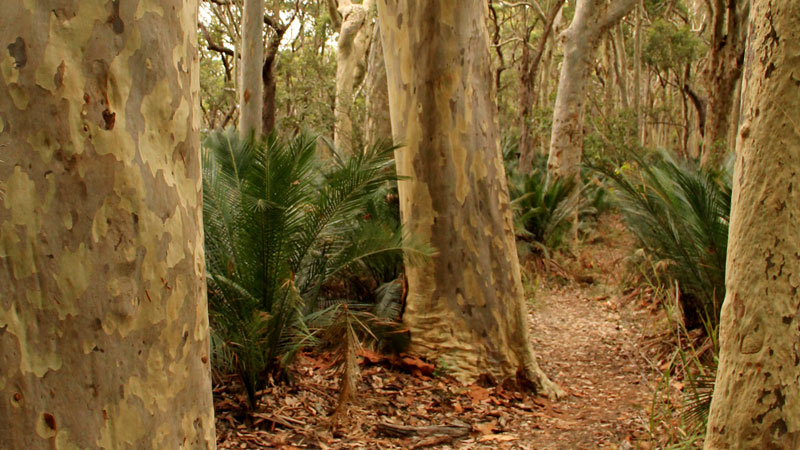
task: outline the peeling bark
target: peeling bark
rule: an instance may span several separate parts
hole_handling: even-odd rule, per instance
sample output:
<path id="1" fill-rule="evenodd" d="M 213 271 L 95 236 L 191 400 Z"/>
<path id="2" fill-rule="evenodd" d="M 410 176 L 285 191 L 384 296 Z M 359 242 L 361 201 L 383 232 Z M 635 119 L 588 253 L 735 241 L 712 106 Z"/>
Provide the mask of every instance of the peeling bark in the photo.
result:
<path id="1" fill-rule="evenodd" d="M 0 449 L 72 449 L 215 448 L 210 372 L 201 208 L 200 127 L 196 1 L 163 1 L 44 0 L 0 3 L 0 185 L 5 194 L 0 207 Z"/>
<path id="2" fill-rule="evenodd" d="M 398 175 L 409 178 L 399 181 L 402 221 L 409 231 L 429 241 L 439 252 L 428 264 L 407 267 L 408 291 L 404 320 L 411 333 L 411 350 L 433 360 L 441 359 L 460 380 L 471 381 L 485 373 L 499 380 L 515 376 L 518 370 L 543 394 L 556 395 L 563 392 L 541 372 L 530 344 L 525 304 L 503 163 L 498 140 L 493 104 L 486 2 L 481 0 L 434 0 L 423 2 L 408 0 L 380 0 L 379 12 L 388 79 L 392 127 L 396 143 L 405 145 L 396 153 Z"/>
<path id="3" fill-rule="evenodd" d="M 726 281 L 726 297 L 722 308 L 720 331 L 720 359 L 705 444 L 705 449 L 800 449 L 800 264 L 800 238 L 797 227 L 800 211 L 800 76 L 800 4 L 792 0 L 755 0 L 750 29 L 742 93 L 742 124 L 738 133 Z"/>

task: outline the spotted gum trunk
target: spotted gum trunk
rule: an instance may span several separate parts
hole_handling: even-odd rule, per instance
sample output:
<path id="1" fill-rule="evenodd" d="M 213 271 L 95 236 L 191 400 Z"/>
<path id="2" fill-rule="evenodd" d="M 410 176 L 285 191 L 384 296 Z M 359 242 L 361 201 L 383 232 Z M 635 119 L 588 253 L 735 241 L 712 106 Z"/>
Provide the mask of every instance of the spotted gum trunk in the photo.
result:
<path id="1" fill-rule="evenodd" d="M 753 4 L 742 94 L 742 121 L 737 142 L 726 280 L 726 297 L 722 308 L 720 331 L 720 359 L 715 390 L 711 406 L 705 449 L 800 449 L 800 265 L 800 235 L 797 228 L 800 212 L 800 75 L 800 3 L 793 0 L 755 0 Z"/>
<path id="2" fill-rule="evenodd" d="M 404 146 L 396 152 L 398 174 L 407 178 L 399 183 L 402 220 L 410 232 L 429 240 L 439 253 L 427 264 L 407 268 L 408 292 L 404 321 L 410 330 L 412 350 L 433 360 L 443 361 L 454 375 L 467 382 L 485 373 L 499 380 L 514 376 L 518 370 L 534 382 L 541 393 L 555 395 L 561 392 L 539 369 L 531 345 L 507 188 L 494 115 L 488 33 L 485 22 L 487 2 L 480 0 L 379 0 L 379 14 L 387 74 L 392 127 L 395 142 Z"/>
<path id="3" fill-rule="evenodd" d="M 0 3 L 0 225 L 0 449 L 70 449 L 215 448 L 214 427 L 210 382 L 208 327 L 204 275 L 199 138 L 197 26 L 197 1 L 25 0 Z"/>

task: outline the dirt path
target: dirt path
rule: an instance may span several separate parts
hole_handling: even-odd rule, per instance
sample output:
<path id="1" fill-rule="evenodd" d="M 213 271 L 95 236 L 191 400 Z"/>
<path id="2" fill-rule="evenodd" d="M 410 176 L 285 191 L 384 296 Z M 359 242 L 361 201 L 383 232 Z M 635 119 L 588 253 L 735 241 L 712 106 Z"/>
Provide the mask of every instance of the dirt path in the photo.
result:
<path id="1" fill-rule="evenodd" d="M 568 397 L 552 405 L 553 414 L 544 416 L 528 437 L 529 448 L 552 449 L 639 448 L 637 442 L 645 437 L 653 391 L 651 370 L 636 346 L 642 342 L 640 321 L 647 318 L 619 302 L 619 278 L 624 271 L 622 260 L 629 251 L 626 247 L 628 240 L 622 233 L 620 223 L 612 218 L 601 223 L 597 236 L 605 236 L 584 247 L 578 261 L 584 266 L 583 275 L 590 283 L 569 282 L 562 286 L 551 280 L 542 283 L 537 290 L 531 322 L 534 345 L 545 371 L 569 393 Z"/>
<path id="2" fill-rule="evenodd" d="M 531 307 L 530 321 L 534 345 L 545 372 L 569 394 L 556 402 L 499 386 L 463 385 L 447 375 L 400 368 L 387 360 L 363 357 L 358 398 L 342 421 L 334 421 L 330 413 L 336 409 L 339 377 L 329 354 L 303 353 L 293 367 L 295 383 L 277 384 L 265 390 L 258 409 L 246 424 L 241 388 L 230 388 L 235 376 L 216 388 L 218 448 L 277 449 L 517 449 L 545 450 L 614 449 L 649 449 L 648 421 L 653 389 L 652 372 L 637 347 L 643 340 L 640 330 L 652 316 L 623 304 L 618 295 L 623 258 L 630 253 L 629 240 L 617 218 L 607 217 L 599 223 L 593 242 L 584 242 L 578 259 L 566 259 L 565 280 L 553 275 L 540 276 Z M 460 430 L 457 436 L 425 435 L 422 430 L 446 428 Z M 387 424 L 414 431 L 407 433 L 386 433 Z"/>

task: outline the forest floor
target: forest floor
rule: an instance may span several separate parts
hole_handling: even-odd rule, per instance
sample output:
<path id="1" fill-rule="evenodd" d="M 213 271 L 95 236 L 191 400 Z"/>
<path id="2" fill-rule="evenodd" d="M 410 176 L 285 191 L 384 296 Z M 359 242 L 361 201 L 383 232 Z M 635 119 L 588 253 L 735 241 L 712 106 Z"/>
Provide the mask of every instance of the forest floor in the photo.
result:
<path id="1" fill-rule="evenodd" d="M 568 393 L 565 398 L 556 401 L 520 392 L 510 386 L 460 385 L 442 370 L 410 356 L 389 358 L 366 351 L 361 356 L 362 375 L 355 404 L 344 414 L 335 414 L 338 394 L 338 376 L 330 355 L 302 353 L 293 368 L 296 382 L 275 385 L 263 391 L 258 412 L 245 412 L 243 395 L 238 394 L 233 377 L 215 387 L 218 448 L 412 449 L 417 448 L 461 449 L 484 448 L 515 449 L 654 449 L 662 439 L 655 435 L 675 418 L 668 415 L 651 434 L 651 407 L 661 376 L 654 368 L 658 365 L 658 342 L 654 345 L 652 324 L 659 319 L 659 309 L 641 298 L 642 287 L 626 286 L 624 260 L 632 251 L 632 242 L 616 216 L 605 215 L 582 244 L 578 255 L 548 264 L 539 260 L 537 270 L 529 264 L 528 273 L 546 273 L 538 276 L 527 275 L 526 287 L 530 295 L 530 322 L 534 347 L 545 372 Z M 672 386 L 667 403 L 673 403 L 679 386 Z"/>

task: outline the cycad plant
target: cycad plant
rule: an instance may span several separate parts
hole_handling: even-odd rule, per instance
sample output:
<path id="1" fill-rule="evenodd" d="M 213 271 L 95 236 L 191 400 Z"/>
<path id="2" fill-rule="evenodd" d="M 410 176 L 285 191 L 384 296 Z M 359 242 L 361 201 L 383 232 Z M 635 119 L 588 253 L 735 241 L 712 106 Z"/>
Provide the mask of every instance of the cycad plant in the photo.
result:
<path id="1" fill-rule="evenodd" d="M 400 261 L 405 251 L 409 260 L 426 255 L 423 246 L 409 246 L 399 226 L 384 226 L 368 217 L 367 209 L 376 192 L 396 179 L 393 163 L 393 148 L 385 146 L 370 147 L 346 158 L 334 153 L 323 165 L 317 157 L 315 139 L 302 135 L 284 141 L 273 135 L 262 141 L 244 141 L 231 132 L 212 134 L 205 142 L 203 167 L 204 221 L 210 314 L 213 331 L 234 355 L 234 365 L 243 382 L 252 406 L 268 372 L 282 372 L 300 347 L 315 342 L 314 333 L 308 324 L 326 322 L 319 317 L 326 312 L 317 303 L 324 293 L 346 283 L 345 279 L 385 260 Z"/>
<path id="2" fill-rule="evenodd" d="M 524 240 L 533 242 L 551 249 L 558 248 L 562 243 L 564 237 L 572 225 L 571 219 L 578 205 L 579 197 L 571 194 L 576 185 L 573 181 L 555 180 L 548 183 L 544 172 L 537 169 L 531 175 L 523 177 L 518 183 L 510 183 L 510 189 L 512 198 L 511 205 L 515 212 L 515 226 L 518 237 Z"/>
<path id="3" fill-rule="evenodd" d="M 633 154 L 631 161 L 618 168 L 597 167 L 619 187 L 616 197 L 627 224 L 647 253 L 657 261 L 657 267 L 663 268 L 669 278 L 678 282 L 688 327 L 705 324 L 712 329 L 717 325 L 720 306 L 725 294 L 724 278 L 731 193 L 729 170 L 716 172 L 702 169 L 690 161 L 678 163 L 665 153 L 658 153 L 651 162 Z"/>

